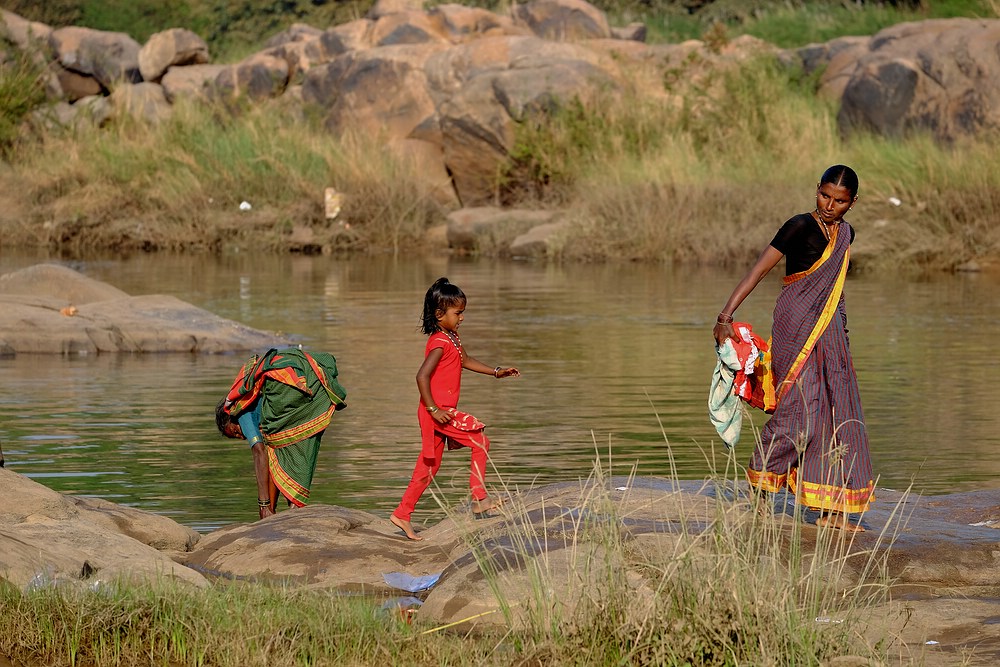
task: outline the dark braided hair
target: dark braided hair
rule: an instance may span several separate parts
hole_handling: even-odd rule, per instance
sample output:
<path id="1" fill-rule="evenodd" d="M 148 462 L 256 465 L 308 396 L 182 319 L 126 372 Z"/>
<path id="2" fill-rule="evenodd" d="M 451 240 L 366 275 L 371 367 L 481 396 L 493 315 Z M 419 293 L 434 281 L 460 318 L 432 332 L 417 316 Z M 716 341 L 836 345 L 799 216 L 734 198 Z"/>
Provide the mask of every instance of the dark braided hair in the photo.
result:
<path id="1" fill-rule="evenodd" d="M 457 286 L 450 283 L 446 277 L 441 277 L 435 281 L 426 293 L 424 301 L 421 329 L 425 335 L 430 335 L 439 330 L 437 312 L 443 312 L 454 306 L 465 306 L 467 299 L 463 291 Z"/>

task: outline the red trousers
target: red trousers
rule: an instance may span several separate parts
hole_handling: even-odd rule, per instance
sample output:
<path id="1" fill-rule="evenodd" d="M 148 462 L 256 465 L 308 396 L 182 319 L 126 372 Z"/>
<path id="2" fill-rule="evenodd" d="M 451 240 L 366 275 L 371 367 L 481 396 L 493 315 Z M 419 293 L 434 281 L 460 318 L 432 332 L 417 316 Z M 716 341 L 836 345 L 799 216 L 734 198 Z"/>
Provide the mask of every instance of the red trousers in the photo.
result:
<path id="1" fill-rule="evenodd" d="M 417 503 L 437 472 L 441 465 L 446 444 L 451 448 L 459 446 L 471 448 L 470 488 L 473 499 L 482 500 L 487 497 L 484 483 L 489 445 L 489 441 L 483 430 L 469 431 L 458 429 L 450 423 L 442 425 L 433 420 L 429 415 L 420 415 L 422 438 L 422 450 L 418 458 L 410 481 L 397 508 L 392 512 L 396 517 L 408 521 Z"/>

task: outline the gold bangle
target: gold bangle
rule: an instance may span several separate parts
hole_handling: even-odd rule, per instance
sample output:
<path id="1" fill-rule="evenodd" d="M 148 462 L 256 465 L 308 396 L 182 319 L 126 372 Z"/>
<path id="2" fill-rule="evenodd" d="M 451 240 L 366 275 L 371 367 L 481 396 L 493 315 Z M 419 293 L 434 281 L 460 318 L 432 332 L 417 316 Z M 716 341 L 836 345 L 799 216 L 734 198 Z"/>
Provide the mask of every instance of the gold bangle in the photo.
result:
<path id="1" fill-rule="evenodd" d="M 266 500 L 258 499 L 258 505 L 260 508 L 269 507 L 271 503 L 269 499 Z"/>
<path id="2" fill-rule="evenodd" d="M 436 406 L 426 406 L 426 408 L 425 408 L 428 412 L 433 414 L 434 413 L 440 409 Z"/>

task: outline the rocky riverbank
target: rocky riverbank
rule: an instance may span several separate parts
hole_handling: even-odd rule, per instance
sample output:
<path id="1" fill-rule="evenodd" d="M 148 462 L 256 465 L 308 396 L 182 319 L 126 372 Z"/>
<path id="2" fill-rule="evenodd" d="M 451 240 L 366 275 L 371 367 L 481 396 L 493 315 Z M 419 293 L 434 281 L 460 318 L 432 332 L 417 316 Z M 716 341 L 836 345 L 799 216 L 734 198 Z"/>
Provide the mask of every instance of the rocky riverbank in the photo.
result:
<path id="1" fill-rule="evenodd" d="M 814 96 L 834 110 L 835 130 L 843 137 L 871 135 L 904 142 L 914 135 L 930 135 L 943 146 L 975 140 L 1000 128 L 1000 95 L 991 83 L 1000 75 L 995 49 L 999 20 L 949 19 L 900 24 L 867 37 L 847 37 L 788 51 L 746 36 L 729 41 L 645 44 L 642 26 L 612 27 L 603 13 L 581 0 L 535 0 L 502 13 L 460 6 L 378 2 L 366 17 L 336 26 L 296 26 L 270 39 L 265 48 L 237 63 L 215 64 L 202 38 L 180 27 L 153 35 L 142 45 L 125 34 L 31 23 L 4 11 L 7 37 L 19 48 L 32 51 L 43 66 L 50 105 L 33 113 L 31 125 L 44 135 L 81 131 L 85 142 L 135 140 L 110 131 L 83 131 L 137 123 L 155 134 L 189 103 L 213 111 L 180 130 L 189 134 L 222 114 L 241 124 L 252 108 L 281 119 L 318 118 L 321 130 L 305 144 L 365 137 L 373 144 L 321 159 L 373 163 L 387 158 L 408 165 L 405 174 L 360 175 L 334 165 L 319 183 L 295 183 L 316 161 L 281 165 L 252 182 L 238 164 L 283 149 L 266 145 L 234 156 L 226 138 L 225 153 L 202 158 L 168 138 L 163 146 L 142 148 L 154 163 L 133 165 L 133 179 L 119 172 L 124 155 L 100 175 L 88 163 L 56 178 L 46 165 L 18 165 L 3 175 L 0 227 L 13 243 L 69 248 L 90 247 L 215 249 L 253 237 L 274 249 L 320 252 L 354 249 L 449 247 L 454 251 L 515 255 L 719 260 L 739 250 L 717 247 L 719 233 L 698 234 L 705 219 L 737 220 L 740 228 L 719 230 L 726 237 L 742 237 L 755 221 L 800 198 L 781 190 L 784 184 L 848 155 L 864 176 L 858 215 L 876 224 L 873 234 L 887 238 L 870 253 L 887 264 L 914 257 L 931 264 L 977 266 L 975 260 L 998 252 L 985 220 L 990 182 L 974 183 L 957 172 L 938 182 L 921 173 L 906 174 L 864 148 L 852 149 L 786 103 L 769 110 L 751 108 L 767 99 L 738 99 L 727 72 L 746 81 L 748 63 L 771 60 L 787 71 L 816 77 Z M 667 153 L 672 169 L 649 164 L 670 147 L 668 136 L 640 135 L 639 163 L 610 164 L 610 155 L 585 151 L 620 144 L 630 131 L 647 132 L 643 122 L 685 133 L 695 149 L 718 133 L 720 145 L 702 146 L 703 156 Z M 728 210 L 725 200 L 746 198 L 743 181 L 727 173 L 743 161 L 767 172 L 772 199 L 769 210 Z M 544 209 L 544 220 L 516 213 L 517 224 L 477 224 L 458 231 L 454 217 L 482 204 L 501 208 L 501 219 L 509 208 Z M 366 177 L 407 184 L 397 209 L 375 204 L 389 197 L 372 189 Z M 735 136 L 748 141 L 760 132 L 760 155 L 740 155 Z M 956 229 L 925 248 L 920 227 Z M 735 105 L 764 119 L 759 128 L 726 111 Z M 339 191 L 339 216 L 323 204 L 328 185 Z M 616 171 L 614 179 L 582 170 L 591 161 Z M 642 109 L 647 117 L 622 117 L 622 108 Z M 644 183 L 619 182 L 637 168 Z M 702 173 L 707 182 L 688 182 L 677 175 Z M 233 178 L 216 181 L 219 169 L 233 169 Z M 946 153 L 914 158 L 952 162 Z M 828 156 L 815 157 L 814 145 L 829 146 Z M 718 165 L 688 165 L 709 155 Z M 245 200 L 254 208 L 244 216 L 236 209 Z M 732 192 L 716 184 L 726 173 Z M 782 145 L 801 133 L 801 145 Z M 772 159 L 788 174 L 766 167 Z M 155 224 L 165 216 L 176 229 Z M 558 132 L 571 133 L 562 149 Z M 128 187 L 140 174 L 141 190 Z"/>
<path id="2" fill-rule="evenodd" d="M 829 559 L 829 535 L 817 530 L 808 511 L 800 522 L 792 518 L 791 499 L 776 498 L 773 517 L 759 520 L 728 483 L 676 482 L 660 478 L 613 478 L 555 484 L 515 493 L 493 519 L 474 520 L 467 507 L 452 508 L 447 519 L 422 529 L 423 541 L 410 542 L 385 518 L 358 509 L 321 505 L 285 511 L 256 523 L 227 526 L 204 536 L 163 517 L 96 499 L 63 496 L 8 469 L 0 471 L 0 482 L 20 501 L 0 511 L 0 568 L 6 581 L 20 590 L 42 586 L 94 587 L 116 579 L 170 578 L 204 587 L 214 578 L 284 582 L 326 592 L 364 592 L 378 597 L 417 596 L 415 618 L 422 624 L 520 628 L 541 611 L 555 619 L 572 619 L 582 606 L 626 592 L 634 599 L 632 612 L 640 614 L 672 585 L 665 573 L 698 553 L 711 560 L 712 545 L 727 524 L 765 531 L 765 523 L 824 568 L 834 588 L 850 598 L 859 587 L 887 585 L 883 601 L 857 608 L 830 609 L 826 622 L 843 622 L 852 613 L 862 616 L 870 642 L 888 642 L 888 654 L 942 664 L 969 654 L 972 664 L 985 664 L 1000 651 L 1000 632 L 997 628 L 995 563 L 1000 522 L 1000 490 L 921 498 L 879 488 L 878 500 L 862 520 L 867 532 L 842 545 L 842 558 Z M 539 584 L 547 590 L 542 601 L 537 596 Z"/>

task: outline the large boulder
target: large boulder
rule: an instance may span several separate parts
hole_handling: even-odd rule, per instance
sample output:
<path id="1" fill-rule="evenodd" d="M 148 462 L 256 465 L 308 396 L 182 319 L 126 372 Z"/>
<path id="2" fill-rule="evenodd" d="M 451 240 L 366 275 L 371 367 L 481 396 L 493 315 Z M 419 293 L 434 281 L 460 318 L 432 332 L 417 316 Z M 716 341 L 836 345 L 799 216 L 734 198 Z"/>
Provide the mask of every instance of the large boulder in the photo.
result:
<path id="1" fill-rule="evenodd" d="M 994 83 L 1000 79 L 1000 19 L 986 20 L 956 18 L 903 23 L 886 28 L 872 37 L 844 37 L 819 45 L 812 45 L 796 50 L 789 59 L 800 64 L 808 72 L 823 68 L 820 81 L 820 94 L 841 102 L 838 122 L 844 134 L 860 130 L 887 136 L 900 136 L 912 132 L 927 132 L 942 140 L 1000 129 L 1000 89 Z"/>
<path id="2" fill-rule="evenodd" d="M 329 64 L 314 68 L 307 73 L 303 85 L 303 100 L 323 107 L 327 113 L 327 126 L 336 134 L 355 130 L 375 137 L 382 133 L 388 138 L 410 138 L 415 129 L 434 117 L 435 106 L 427 87 L 425 64 L 429 58 L 447 47 L 442 43 L 380 47 L 344 53 Z"/>
<path id="3" fill-rule="evenodd" d="M 0 37 L 5 37 L 21 50 L 28 50 L 46 44 L 52 31 L 51 27 L 46 24 L 27 20 L 20 16 L 4 9 L 0 9 Z"/>
<path id="4" fill-rule="evenodd" d="M 447 241 L 450 248 L 462 254 L 487 253 L 503 252 L 509 248 L 513 240 L 539 226 L 551 224 L 557 214 L 550 211 L 502 208 L 490 206 L 464 208 L 453 211 L 447 215 Z"/>
<path id="5" fill-rule="evenodd" d="M 516 25 L 509 16 L 499 14 L 477 7 L 469 7 L 457 4 L 447 3 L 430 8 L 427 13 L 428 17 L 440 26 L 439 30 L 453 43 L 462 43 L 481 37 L 503 35 L 528 35 L 532 32 L 525 26 Z"/>
<path id="6" fill-rule="evenodd" d="M 554 112 L 566 101 L 577 99 L 585 102 L 597 94 L 612 94 L 620 87 L 614 75 L 602 67 L 602 55 L 580 45 L 547 41 L 532 37 L 502 36 L 484 38 L 451 48 L 427 60 L 427 77 L 431 94 L 436 101 L 437 123 L 432 129 L 440 138 L 446 166 L 452 174 L 460 198 L 465 206 L 489 203 L 494 197 L 497 170 L 508 158 L 515 142 L 517 125 L 534 115 Z M 434 136 L 428 133 L 415 138 Z"/>
<path id="7" fill-rule="evenodd" d="M 82 74 L 92 76 L 106 89 L 110 90 L 118 83 L 137 83 L 142 80 L 139 68 L 138 58 L 140 46 L 135 40 L 125 33 L 101 31 L 88 28 L 72 26 L 53 30 L 49 36 L 49 45 L 53 50 L 59 63 L 66 68 Z"/>
<path id="8" fill-rule="evenodd" d="M 55 265 L 40 265 L 0 277 L 0 355 L 11 355 L 20 353 L 89 354 L 112 352 L 193 352 L 216 353 L 264 348 L 288 342 L 278 336 L 253 329 L 215 315 L 167 295 L 130 296 L 108 285 L 94 281 L 66 267 Z"/>
<path id="9" fill-rule="evenodd" d="M 216 98 L 227 101 L 243 98 L 253 101 L 260 101 L 280 96 L 288 86 L 290 69 L 287 59 L 265 52 L 250 55 L 238 64 L 224 67 L 217 76 L 211 87 L 211 95 Z"/>
<path id="10" fill-rule="evenodd" d="M 117 86 L 109 97 L 110 102 L 117 115 L 131 118 L 149 125 L 156 125 L 169 118 L 171 111 L 171 106 L 166 97 L 162 85 L 155 83 L 144 82 L 136 84 L 125 84 Z"/>
<path id="11" fill-rule="evenodd" d="M 561 41 L 568 40 L 600 39 L 612 37 L 611 30 L 604 12 L 584 0 L 533 0 L 525 4 L 515 5 L 514 14 L 518 21 L 529 27 L 537 36 L 545 39 Z"/>
<path id="12" fill-rule="evenodd" d="M 388 46 L 408 44 L 419 44 L 435 42 L 449 42 L 440 23 L 434 20 L 426 13 L 422 11 L 392 13 L 377 19 L 372 27 L 369 38 L 374 46 Z"/>
<path id="13" fill-rule="evenodd" d="M 91 96 L 105 94 L 105 90 L 95 78 L 66 68 L 56 62 L 51 64 L 50 70 L 58 83 L 60 97 L 66 102 L 73 103 L 80 99 Z"/>
<path id="14" fill-rule="evenodd" d="M 374 21 L 367 19 L 359 19 L 329 28 L 320 37 L 321 44 L 325 55 L 331 60 L 342 53 L 367 48 L 371 45 L 370 36 Z"/>
<path id="15" fill-rule="evenodd" d="M 205 64 L 201 65 L 177 66 L 169 67 L 160 82 L 167 100 L 172 104 L 181 98 L 192 99 L 209 99 L 211 87 L 220 74 L 228 66 L 212 64 Z"/>
<path id="16" fill-rule="evenodd" d="M 5 504 L 0 510 L 0 577 L 19 588 L 64 584 L 85 585 L 124 579 L 131 581 L 161 581 L 165 578 L 200 586 L 208 584 L 203 576 L 177 563 L 172 556 L 181 557 L 193 548 L 200 538 L 199 534 L 163 516 L 119 506 L 106 501 L 62 495 L 10 470 L 0 468 L 0 483 L 17 502 Z"/>
<path id="17" fill-rule="evenodd" d="M 138 55 L 138 66 L 143 80 L 147 82 L 158 82 L 169 67 L 174 66 L 205 64 L 209 62 L 208 46 L 205 40 L 190 30 L 175 28 L 153 34 L 141 48 Z"/>

